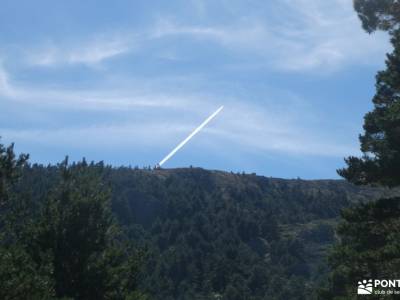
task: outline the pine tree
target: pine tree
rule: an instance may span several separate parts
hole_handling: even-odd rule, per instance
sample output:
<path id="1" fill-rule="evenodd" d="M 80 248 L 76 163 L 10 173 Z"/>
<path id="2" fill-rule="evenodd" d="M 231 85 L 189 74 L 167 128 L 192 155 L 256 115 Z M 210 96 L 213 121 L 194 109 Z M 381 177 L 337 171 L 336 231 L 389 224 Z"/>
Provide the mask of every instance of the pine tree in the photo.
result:
<path id="1" fill-rule="evenodd" d="M 355 7 L 366 31 L 371 32 L 379 29 L 389 32 L 394 50 L 391 54 L 387 54 L 386 69 L 378 73 L 376 77 L 376 93 L 373 99 L 374 109 L 365 115 L 364 124 L 364 133 L 360 138 L 362 157 L 350 157 L 346 159 L 347 167 L 337 172 L 352 183 L 364 185 L 373 185 L 389 187 L 396 187 L 400 185 L 400 31 L 398 27 L 400 19 L 400 4 L 394 0 L 355 0 Z M 356 299 L 355 287 L 358 281 L 367 278 L 398 278 L 400 267 L 400 221 L 400 198 L 393 197 L 359 204 L 343 211 L 342 220 L 338 228 L 339 241 L 335 246 L 330 257 L 330 263 L 332 270 L 329 288 L 320 292 L 321 299 Z"/>
<path id="2" fill-rule="evenodd" d="M 62 177 L 60 184 L 52 191 L 46 200 L 40 217 L 31 241 L 30 254 L 40 266 L 42 262 L 43 252 L 51 256 L 56 297 L 67 297 L 75 299 L 132 299 L 140 298 L 136 290 L 138 267 L 138 261 L 135 252 L 124 239 L 113 218 L 110 207 L 109 192 L 102 181 L 100 174 L 102 165 L 93 165 L 89 167 L 85 161 L 69 166 L 66 159 L 59 167 Z"/>
<path id="3" fill-rule="evenodd" d="M 398 26 L 400 22 L 400 4 L 398 0 L 354 0 L 354 7 L 362 23 L 363 28 L 369 33 L 371 33 L 377 30 L 382 30 L 392 32 L 399 28 Z"/>
<path id="4" fill-rule="evenodd" d="M 23 167 L 26 163 L 29 156 L 25 154 L 22 154 L 17 158 L 14 152 L 14 143 L 7 147 L 4 147 L 4 145 L 0 144 L 0 209 L 4 206 L 9 199 L 10 195 L 10 188 L 15 184 L 16 180 L 20 177 Z"/>
<path id="5" fill-rule="evenodd" d="M 67 159 L 56 168 L 60 174 L 55 181 L 57 183 L 40 203 L 33 203 L 29 189 L 20 187 L 19 179 L 25 168 L 31 168 L 27 164 L 27 154 L 16 158 L 12 145 L 6 148 L 0 144 L 0 257 L 0 299 L 45 299 L 89 299 L 145 299 L 137 289 L 139 261 L 139 253 L 123 235 L 111 212 L 110 193 L 102 177 L 104 167 L 102 163 L 88 165 L 85 160 L 69 165 Z"/>
<path id="6" fill-rule="evenodd" d="M 13 144 L 7 147 L 0 144 L 0 254 L 0 299 L 52 299 L 54 294 L 51 277 L 51 269 L 49 264 L 43 259 L 44 263 L 41 265 L 36 264 L 29 255 L 27 251 L 27 246 L 24 242 L 24 237 L 26 237 L 28 227 L 32 222 L 31 215 L 28 208 L 29 200 L 25 196 L 17 197 L 13 191 L 18 183 L 18 181 L 27 162 L 28 155 L 23 154 L 16 158 Z"/>
<path id="7" fill-rule="evenodd" d="M 392 42 L 394 49 L 392 53 L 387 55 L 386 70 L 379 72 L 376 77 L 376 94 L 373 99 L 374 106 L 374 110 L 366 114 L 365 118 L 364 127 L 365 133 L 360 136 L 361 149 L 364 154 L 362 158 L 350 157 L 346 159 L 348 166 L 347 168 L 339 170 L 339 174 L 351 182 L 358 184 L 377 184 L 391 187 L 400 185 L 400 32 L 396 31 L 393 35 Z"/>

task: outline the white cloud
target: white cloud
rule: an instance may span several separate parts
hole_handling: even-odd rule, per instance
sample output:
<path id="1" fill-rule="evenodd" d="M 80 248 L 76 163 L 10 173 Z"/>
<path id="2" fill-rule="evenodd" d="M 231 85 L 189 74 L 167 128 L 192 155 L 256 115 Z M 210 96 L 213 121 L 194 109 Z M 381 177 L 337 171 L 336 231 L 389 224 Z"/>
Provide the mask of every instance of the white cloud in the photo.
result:
<path id="1" fill-rule="evenodd" d="M 196 138 L 200 143 L 211 144 L 215 147 L 235 150 L 239 153 L 254 152 L 270 152 L 306 155 L 316 155 L 332 157 L 341 157 L 357 151 L 352 147 L 329 134 L 329 139 L 321 138 L 319 133 L 321 129 L 314 126 L 318 121 L 310 107 L 295 96 L 285 93 L 282 97 L 286 102 L 282 103 L 275 95 L 266 95 L 267 100 L 260 104 L 244 104 L 237 99 L 228 99 L 220 95 L 202 95 L 198 93 L 166 92 L 159 90 L 149 90 L 135 91 L 135 87 L 130 90 L 104 90 L 98 91 L 87 90 L 78 92 L 69 90 L 43 90 L 9 84 L 13 93 L 2 99 L 3 104 L 10 105 L 20 102 L 29 104 L 47 111 L 51 126 L 42 128 L 20 129 L 1 128 L 0 132 L 9 139 L 19 143 L 30 143 L 71 147 L 78 145 L 85 148 L 114 147 L 134 146 L 132 140 L 138 147 L 166 147 L 170 143 L 177 143 L 220 104 L 225 104 L 225 109 L 211 125 L 204 130 L 208 133 Z M 63 121 L 59 126 L 54 126 L 58 121 L 51 121 L 51 116 L 61 112 L 66 119 L 73 119 L 76 112 L 93 114 L 114 111 L 128 113 L 131 117 L 123 120 L 113 119 L 106 122 L 98 120 L 91 125 Z M 309 124 L 304 123 L 305 116 Z"/>
<path id="2" fill-rule="evenodd" d="M 243 27 L 237 24 L 230 26 L 198 26 L 180 25 L 168 19 L 159 19 L 153 30 L 152 35 L 153 38 L 167 38 L 171 36 L 186 36 L 190 38 L 203 39 L 209 39 L 217 43 L 232 49 L 233 50 L 238 48 L 249 49 L 254 48 L 262 40 L 268 38 L 268 32 L 262 24 L 247 24 Z"/>
<path id="3" fill-rule="evenodd" d="M 76 41 L 71 44 L 67 44 L 51 42 L 33 51 L 33 54 L 29 54 L 29 63 L 32 65 L 45 66 L 49 66 L 81 64 L 90 66 L 94 66 L 108 59 L 127 53 L 132 50 L 133 44 L 132 37 L 113 34 L 114 35 L 97 37 L 82 41 Z"/>
<path id="4" fill-rule="evenodd" d="M 313 71 L 328 72 L 337 70 L 349 65 L 381 64 L 385 52 L 389 51 L 390 47 L 387 36 L 383 33 L 377 33 L 370 35 L 364 32 L 350 1 L 340 0 L 331 1 L 321 0 L 287 0 L 273 2 L 276 7 L 280 7 L 277 11 L 283 15 L 273 17 L 269 22 L 269 16 L 259 17 L 248 12 L 242 13 L 229 24 L 223 23 L 205 26 L 189 24 L 166 18 L 160 19 L 153 31 L 153 37 L 158 38 L 168 38 L 172 36 L 179 36 L 188 38 L 209 40 L 225 48 L 230 51 L 239 52 L 248 60 L 260 65 L 288 71 Z"/>
<path id="5" fill-rule="evenodd" d="M 252 122 L 243 123 L 242 113 L 248 114 L 252 119 L 256 114 L 250 110 L 244 113 L 242 107 L 240 111 L 235 107 L 231 107 L 220 120 L 210 124 L 210 128 L 206 128 L 203 133 L 196 138 L 197 144 L 211 145 L 224 151 L 231 148 L 230 152 L 243 153 L 253 153 L 268 152 L 293 155 L 313 155 L 329 157 L 341 157 L 357 153 L 357 149 L 349 145 L 340 145 L 331 140 L 323 140 L 315 138 L 314 133 L 295 126 L 291 124 L 286 127 L 282 123 L 266 122 L 255 118 Z M 209 112 L 204 110 L 199 114 L 191 112 L 192 121 L 182 120 L 165 120 L 161 121 L 154 118 L 148 118 L 145 122 L 137 123 L 107 124 L 82 127 L 72 127 L 37 129 L 1 129 L 2 135 L 19 143 L 33 142 L 37 145 L 76 147 L 90 148 L 107 147 L 111 145 L 118 148 L 125 147 L 151 147 L 155 149 L 162 147 L 168 150 L 166 145 L 179 142 L 196 127 Z M 185 110 L 180 113 L 189 114 Z"/>
<path id="6" fill-rule="evenodd" d="M 121 32 L 117 31 L 94 35 L 85 40 L 79 39 L 59 42 L 51 41 L 41 46 L 29 50 L 28 59 L 30 64 L 40 66 L 55 66 L 80 64 L 90 66 L 97 66 L 106 60 L 135 51 L 147 52 L 151 48 L 150 55 L 157 57 L 171 57 L 175 59 L 180 56 L 161 47 L 153 47 L 155 42 L 160 39 L 178 38 L 195 39 L 207 43 L 212 42 L 228 51 L 240 54 L 232 64 L 240 65 L 245 63 L 287 71 L 308 71 L 331 72 L 350 65 L 382 64 L 384 53 L 390 49 L 388 38 L 384 33 L 366 34 L 363 30 L 350 0 L 274 0 L 264 6 L 275 8 L 268 13 L 260 14 L 249 6 L 246 10 L 240 9 L 234 10 L 235 1 L 220 1 L 224 6 L 231 14 L 230 18 L 223 18 L 224 21 L 208 20 L 207 15 L 212 6 L 210 1 L 200 0 L 191 0 L 192 5 L 199 18 L 189 22 L 178 17 L 161 16 L 153 26 L 144 27 L 134 32 Z M 179 49 L 182 56 L 190 56 L 193 49 Z"/>
<path id="7" fill-rule="evenodd" d="M 9 82 L 9 76 L 5 69 L 2 66 L 0 61 L 0 95 L 6 96 L 10 96 L 13 92 Z"/>
<path id="8" fill-rule="evenodd" d="M 46 106 L 48 108 L 58 108 L 83 110 L 102 111 L 128 111 L 137 108 L 174 107 L 178 107 L 183 100 L 180 98 L 173 98 L 160 94 L 156 94 L 138 93 L 134 91 L 126 91 L 122 93 L 116 90 L 104 90 L 90 91 L 84 90 L 80 91 L 62 90 L 19 90 L 19 93 L 13 97 L 14 101 Z"/>
<path id="9" fill-rule="evenodd" d="M 8 81 L 7 74 L 0 69 L 0 93 L 3 94 L 7 93 L 8 87 Z"/>
<path id="10" fill-rule="evenodd" d="M 325 72 L 341 68 L 348 65 L 382 64 L 384 53 L 390 50 L 388 38 L 384 33 L 377 33 L 373 35 L 369 35 L 362 30 L 360 22 L 356 14 L 353 9 L 352 1 L 339 0 L 333 1 L 311 0 L 286 0 L 286 5 L 291 7 L 297 21 L 298 27 L 294 29 L 293 25 L 284 27 L 277 31 L 277 36 L 285 37 L 282 40 L 282 59 L 277 63 L 283 68 L 289 70 L 307 70 L 320 69 Z"/>
<path id="11" fill-rule="evenodd" d="M 291 109 L 285 111 L 275 108 L 256 105 L 242 105 L 237 102 L 233 102 L 231 106 L 224 111 L 225 115 L 221 115 L 217 125 L 210 130 L 214 137 L 213 141 L 225 146 L 229 144 L 233 145 L 228 149 L 241 149 L 241 151 L 256 153 L 265 152 L 285 153 L 293 155 L 313 155 L 331 157 L 343 157 L 350 154 L 354 154 L 358 153 L 357 148 L 341 141 L 339 137 L 334 137 L 330 134 L 329 139 L 320 136 L 313 124 L 318 123 L 317 117 L 309 117 L 310 125 L 300 122 L 301 118 L 310 113 L 309 109 L 293 102 L 290 103 Z"/>
<path id="12" fill-rule="evenodd" d="M 178 108 L 186 105 L 191 102 L 191 97 L 186 95 L 171 95 L 152 90 L 152 86 L 146 88 L 144 83 L 131 84 L 131 88 L 103 88 L 74 90 L 68 89 L 54 89 L 34 87 L 27 85 L 23 85 L 10 81 L 7 71 L 0 67 L 0 94 L 4 96 L 0 102 L 11 104 L 16 103 L 23 103 L 41 107 L 52 110 L 56 109 L 67 110 L 69 109 L 83 111 L 133 111 L 139 109 L 172 108 Z M 192 103 L 191 107 L 196 108 Z"/>

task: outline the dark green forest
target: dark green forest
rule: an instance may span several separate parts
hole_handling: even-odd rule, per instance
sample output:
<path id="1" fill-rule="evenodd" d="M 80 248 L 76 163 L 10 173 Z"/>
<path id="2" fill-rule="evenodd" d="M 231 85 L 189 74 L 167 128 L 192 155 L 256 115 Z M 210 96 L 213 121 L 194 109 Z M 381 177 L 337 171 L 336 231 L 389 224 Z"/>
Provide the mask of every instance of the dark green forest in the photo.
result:
<path id="1" fill-rule="evenodd" d="M 0 257 L 2 299 L 238 299 L 309 299 L 317 296 L 316 292 L 328 275 L 327 250 L 335 239 L 335 228 L 341 209 L 394 193 L 389 190 L 356 187 L 344 181 L 326 180 L 313 181 L 276 179 L 247 174 L 236 174 L 197 168 L 157 170 L 107 166 L 102 163 L 89 163 L 85 161 L 69 164 L 66 160 L 56 166 L 44 166 L 26 163 L 26 157 L 14 158 L 10 146 L 2 154 L 5 179 L 2 186 L 3 233 Z"/>

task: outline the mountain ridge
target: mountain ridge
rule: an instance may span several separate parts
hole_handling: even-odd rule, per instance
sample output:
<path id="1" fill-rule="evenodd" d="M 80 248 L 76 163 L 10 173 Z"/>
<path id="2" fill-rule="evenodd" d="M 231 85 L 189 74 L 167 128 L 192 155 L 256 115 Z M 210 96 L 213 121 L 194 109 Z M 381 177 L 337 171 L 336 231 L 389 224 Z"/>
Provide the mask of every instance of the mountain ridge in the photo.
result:
<path id="1" fill-rule="evenodd" d="M 154 299 L 255 299 L 314 299 L 316 290 L 325 280 L 329 269 L 325 259 L 336 238 L 335 231 L 342 210 L 356 203 L 369 201 L 394 194 L 399 191 L 379 188 L 354 186 L 342 180 L 321 180 L 283 179 L 255 175 L 197 168 L 155 169 L 142 169 L 126 167 L 113 167 L 93 163 L 88 166 L 99 173 L 104 184 L 109 187 L 112 211 L 122 227 L 126 237 L 146 252 L 140 284 L 141 288 Z M 33 165 L 25 168 L 21 186 L 34 187 L 35 200 L 40 201 L 57 179 L 57 167 Z"/>

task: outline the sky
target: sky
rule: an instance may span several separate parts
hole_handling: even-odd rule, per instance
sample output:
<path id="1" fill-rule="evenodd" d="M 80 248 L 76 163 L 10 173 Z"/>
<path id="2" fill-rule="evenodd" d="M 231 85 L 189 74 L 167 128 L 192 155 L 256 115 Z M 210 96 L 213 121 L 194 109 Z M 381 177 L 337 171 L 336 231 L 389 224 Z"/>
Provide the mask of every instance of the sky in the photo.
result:
<path id="1" fill-rule="evenodd" d="M 44 164 L 60 162 L 67 154 L 71 160 L 87 159 L 114 165 L 153 166 L 159 161 L 217 108 L 224 104 L 224 110 L 170 160 L 163 167 L 170 168 L 191 166 L 276 177 L 313 179 L 339 178 L 335 170 L 344 166 L 344 156 L 360 155 L 358 137 L 362 130 L 363 115 L 371 109 L 376 72 L 384 68 L 385 53 L 391 51 L 388 35 L 380 32 L 369 35 L 363 31 L 350 0 L 280 0 L 262 1 L 244 0 L 96 1 L 92 0 L 42 1 L 0 0 L 0 142 L 4 144 L 15 142 L 16 152 L 30 153 L 30 161 Z"/>

